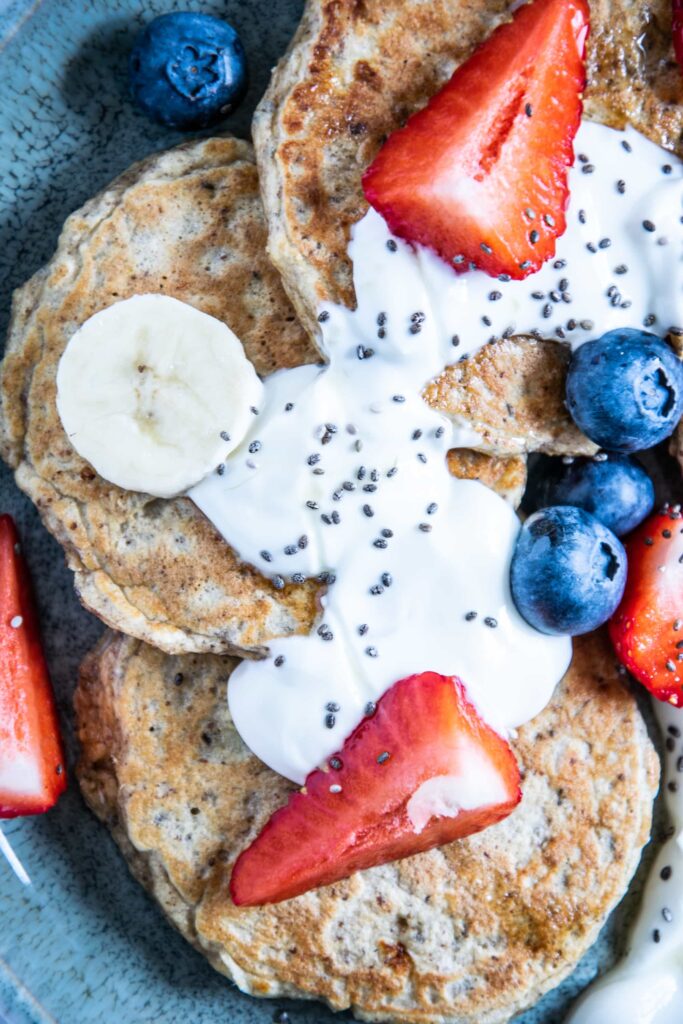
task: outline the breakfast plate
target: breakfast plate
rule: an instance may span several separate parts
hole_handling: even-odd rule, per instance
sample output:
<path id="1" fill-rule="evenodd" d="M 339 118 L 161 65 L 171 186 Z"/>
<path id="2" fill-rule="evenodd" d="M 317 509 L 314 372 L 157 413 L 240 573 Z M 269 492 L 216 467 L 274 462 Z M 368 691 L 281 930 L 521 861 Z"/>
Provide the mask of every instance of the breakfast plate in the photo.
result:
<path id="1" fill-rule="evenodd" d="M 32 879 L 26 888 L 5 868 L 0 869 L 0 1011 L 11 1024 L 54 1020 L 70 1024 L 119 1019 L 125 1022 L 229 1019 L 239 1024 L 280 1020 L 323 1022 L 341 1019 L 321 1005 L 277 998 L 273 1003 L 249 999 L 216 973 L 164 920 L 130 875 L 116 847 L 87 810 L 74 783 L 49 815 L 12 820 L 2 827 Z M 84 10 L 80 4 L 10 4 L 4 12 L 0 58 L 4 96 L 0 186 L 3 196 L 1 315 L 7 317 L 11 292 L 50 259 L 63 219 L 135 161 L 182 142 L 179 132 L 152 124 L 132 105 L 127 92 L 127 59 L 135 34 L 156 15 L 172 10 L 171 4 L 115 3 Z M 78 755 L 70 706 L 80 663 L 101 634 L 102 625 L 79 605 L 58 544 L 44 530 L 32 505 L 16 488 L 9 469 L 2 467 L 2 510 L 11 513 L 18 524 L 35 587 L 47 657 L 65 732 L 70 768 Z M 221 127 L 240 137 L 248 137 L 252 112 L 268 85 L 271 67 L 284 51 L 301 15 L 299 4 L 204 4 L 200 10 L 225 18 L 238 29 L 246 50 L 252 82 L 246 99 Z M 656 843 L 652 843 L 626 896 L 571 976 L 518 1019 L 521 1024 L 553 1024 L 562 1018 L 582 988 L 618 958 Z M 216 498 L 215 490 L 195 500 L 211 516 Z M 306 772 L 283 761 L 285 774 L 294 779 Z M 660 811 L 652 833 L 657 839 L 663 827 Z M 665 477 L 677 472 L 674 462 L 664 468 Z M 637 693 L 649 719 L 646 701 Z"/>

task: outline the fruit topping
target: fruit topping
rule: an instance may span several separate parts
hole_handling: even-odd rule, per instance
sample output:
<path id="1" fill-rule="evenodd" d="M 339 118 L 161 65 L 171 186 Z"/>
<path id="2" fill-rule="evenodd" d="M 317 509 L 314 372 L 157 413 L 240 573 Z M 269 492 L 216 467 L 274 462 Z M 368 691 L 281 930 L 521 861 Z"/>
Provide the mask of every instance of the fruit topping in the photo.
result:
<path id="1" fill-rule="evenodd" d="M 683 520 L 678 506 L 673 509 L 667 507 L 651 516 L 626 541 L 629 566 L 624 597 L 609 625 L 610 636 L 620 661 L 655 697 L 679 707 L 683 705 Z"/>
<path id="2" fill-rule="evenodd" d="M 526 512 L 530 513 L 547 506 L 556 505 L 573 505 L 592 514 L 619 537 L 633 530 L 652 511 L 654 504 L 654 485 L 645 470 L 631 457 L 618 454 L 601 453 L 591 458 L 560 459 L 540 456 L 531 470 L 523 504 Z"/>
<path id="3" fill-rule="evenodd" d="M 283 901 L 319 886 L 330 884 L 358 871 L 421 852 L 479 831 L 509 815 L 521 798 L 517 763 L 509 745 L 478 716 L 459 680 L 429 672 L 405 678 L 389 689 L 345 743 L 341 752 L 330 759 L 328 767 L 311 772 L 303 789 L 292 794 L 287 805 L 274 814 L 254 842 L 238 858 L 231 878 L 231 894 L 236 905 L 255 905 Z"/>
<path id="4" fill-rule="evenodd" d="M 41 813 L 52 807 L 66 787 L 65 763 L 59 736 L 58 725 L 51 687 L 41 645 L 27 570 L 21 553 L 17 531 L 10 515 L 1 515 L 0 523 L 0 818 Z"/>
<path id="5" fill-rule="evenodd" d="M 538 270 L 554 254 L 556 238 L 564 232 L 568 196 L 567 171 L 573 162 L 573 140 L 580 123 L 585 75 L 583 59 L 590 15 L 585 0 L 536 0 L 519 8 L 511 21 L 497 28 L 420 112 L 411 117 L 405 127 L 392 134 L 362 178 L 367 201 L 382 215 L 396 236 L 430 247 L 459 271 L 474 265 L 492 275 L 505 274 L 519 280 Z"/>
<path id="6" fill-rule="evenodd" d="M 204 128 L 223 120 L 240 103 L 247 89 L 246 57 L 240 40 L 234 29 L 224 21 L 208 14 L 189 12 L 174 12 L 154 18 L 138 36 L 131 52 L 129 63 L 130 84 L 133 97 L 149 118 L 168 127 L 189 130 Z"/>
<path id="7" fill-rule="evenodd" d="M 62 356 L 57 373 L 57 405 L 62 424 L 74 448 L 105 479 L 120 487 L 161 497 L 177 495 L 213 471 L 224 472 L 226 456 L 239 445 L 254 422 L 254 412 L 262 397 L 262 385 L 238 338 L 223 322 L 166 295 L 148 294 L 115 303 L 92 316 L 72 336 Z"/>
<path id="8" fill-rule="evenodd" d="M 596 340 L 587 342 L 574 351 L 567 376 L 566 389 L 567 406 L 578 427 L 594 442 L 607 450 L 626 453 L 650 448 L 671 435 L 683 413 L 683 365 L 668 345 L 655 335 L 635 329 L 612 330 Z"/>
<path id="9" fill-rule="evenodd" d="M 607 621 L 619 603 L 624 589 L 627 565 L 625 549 L 615 535 L 593 516 L 581 509 L 570 506 L 558 506 L 542 509 L 532 515 L 522 526 L 511 563 L 511 590 L 516 607 L 524 619 L 541 632 L 560 635 L 578 635 L 591 631 Z"/>

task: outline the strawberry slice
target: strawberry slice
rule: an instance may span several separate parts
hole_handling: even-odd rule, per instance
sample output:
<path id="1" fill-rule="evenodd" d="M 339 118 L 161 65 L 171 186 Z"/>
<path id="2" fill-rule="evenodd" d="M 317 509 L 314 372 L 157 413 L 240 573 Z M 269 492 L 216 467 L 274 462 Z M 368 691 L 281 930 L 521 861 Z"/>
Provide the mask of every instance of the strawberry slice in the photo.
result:
<path id="1" fill-rule="evenodd" d="M 518 9 L 511 21 L 499 27 L 454 74 L 423 110 L 411 117 L 404 128 L 392 134 L 362 178 L 367 201 L 380 213 L 396 236 L 430 247 L 457 269 L 466 270 L 470 263 L 492 275 L 505 274 L 519 280 L 538 270 L 555 253 L 555 241 L 566 229 L 565 211 L 568 198 L 567 171 L 573 162 L 573 140 L 580 123 L 585 72 L 583 60 L 590 16 L 586 0 L 536 0 Z"/>
<path id="2" fill-rule="evenodd" d="M 610 636 L 620 661 L 654 696 L 677 707 L 683 706 L 683 520 L 680 512 L 665 506 L 663 510 L 649 517 L 625 542 L 628 558 L 628 575 L 623 598 L 609 625 Z"/>
<path id="3" fill-rule="evenodd" d="M 673 0 L 672 7 L 672 26 L 674 49 L 676 57 L 682 70 L 683 68 L 683 0 Z"/>
<path id="4" fill-rule="evenodd" d="M 231 878 L 231 895 L 236 906 L 279 902 L 343 878 L 356 871 L 406 857 L 475 833 L 509 815 L 521 798 L 518 766 L 509 745 L 478 716 L 459 680 L 429 672 L 407 678 L 395 684 L 377 704 L 376 711 L 356 728 L 339 754 L 329 759 L 329 769 L 312 771 L 303 789 L 291 795 L 288 804 L 273 815 L 258 837 L 237 859 Z"/>
<path id="5" fill-rule="evenodd" d="M 40 813 L 52 807 L 66 787 L 66 775 L 51 687 L 40 641 L 27 570 L 21 554 L 16 528 L 10 516 L 3 514 L 0 518 L 0 818 Z"/>

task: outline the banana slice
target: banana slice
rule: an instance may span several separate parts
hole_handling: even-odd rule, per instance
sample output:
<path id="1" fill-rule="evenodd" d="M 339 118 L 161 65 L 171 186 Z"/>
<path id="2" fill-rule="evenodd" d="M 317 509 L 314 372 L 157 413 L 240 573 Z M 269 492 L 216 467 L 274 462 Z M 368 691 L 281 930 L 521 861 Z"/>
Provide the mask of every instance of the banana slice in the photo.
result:
<path id="1" fill-rule="evenodd" d="M 62 356 L 57 373 L 57 405 L 62 424 L 74 448 L 104 478 L 120 487 L 168 498 L 182 493 L 217 467 L 245 436 L 264 389 L 238 338 L 225 324 L 185 303 L 165 295 L 146 294 L 116 303 L 92 316 L 72 336 Z"/>

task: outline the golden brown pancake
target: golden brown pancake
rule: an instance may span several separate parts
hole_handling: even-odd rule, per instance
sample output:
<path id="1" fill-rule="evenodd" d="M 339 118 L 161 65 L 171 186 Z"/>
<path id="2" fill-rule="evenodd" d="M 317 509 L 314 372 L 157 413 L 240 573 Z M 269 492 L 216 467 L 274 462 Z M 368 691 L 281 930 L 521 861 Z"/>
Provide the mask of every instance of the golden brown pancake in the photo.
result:
<path id="1" fill-rule="evenodd" d="M 64 546 L 82 603 L 110 625 L 170 651 L 260 652 L 272 637 L 309 630 L 316 616 L 318 584 L 290 586 L 280 593 L 254 569 L 242 563 L 190 499 L 163 500 L 121 489 L 106 482 L 76 453 L 65 434 L 57 412 L 55 374 L 68 338 L 89 316 L 113 302 L 138 293 L 165 292 L 225 321 L 244 343 L 246 352 L 260 374 L 319 358 L 300 326 L 265 251 L 266 231 L 252 150 L 248 143 L 223 137 L 190 143 L 137 164 L 66 221 L 53 261 L 15 294 L 12 322 L 0 378 L 0 452 L 15 470 L 17 483 L 35 502 L 46 526 Z M 500 477 L 505 495 L 519 502 L 525 484 L 524 459 L 478 462 L 492 487 Z M 472 462 L 457 454 L 450 459 L 453 473 L 471 475 Z"/>
<path id="2" fill-rule="evenodd" d="M 170 656 L 134 640 L 109 632 L 83 664 L 76 705 L 82 754 L 78 774 L 86 802 L 110 828 L 134 874 L 155 897 L 173 924 L 242 990 L 260 996 L 300 996 L 324 999 L 334 1010 L 350 1007 L 358 1018 L 409 1024 L 493 1024 L 506 1021 L 563 979 L 594 940 L 607 915 L 624 893 L 648 836 L 659 765 L 633 697 L 619 672 L 609 643 L 601 632 L 577 640 L 572 666 L 547 709 L 520 730 L 513 743 L 523 774 L 523 801 L 507 820 L 465 840 L 378 868 L 274 906 L 236 909 L 227 893 L 232 864 L 293 787 L 248 752 L 231 723 L 225 689 L 236 659 L 206 655 Z"/>

